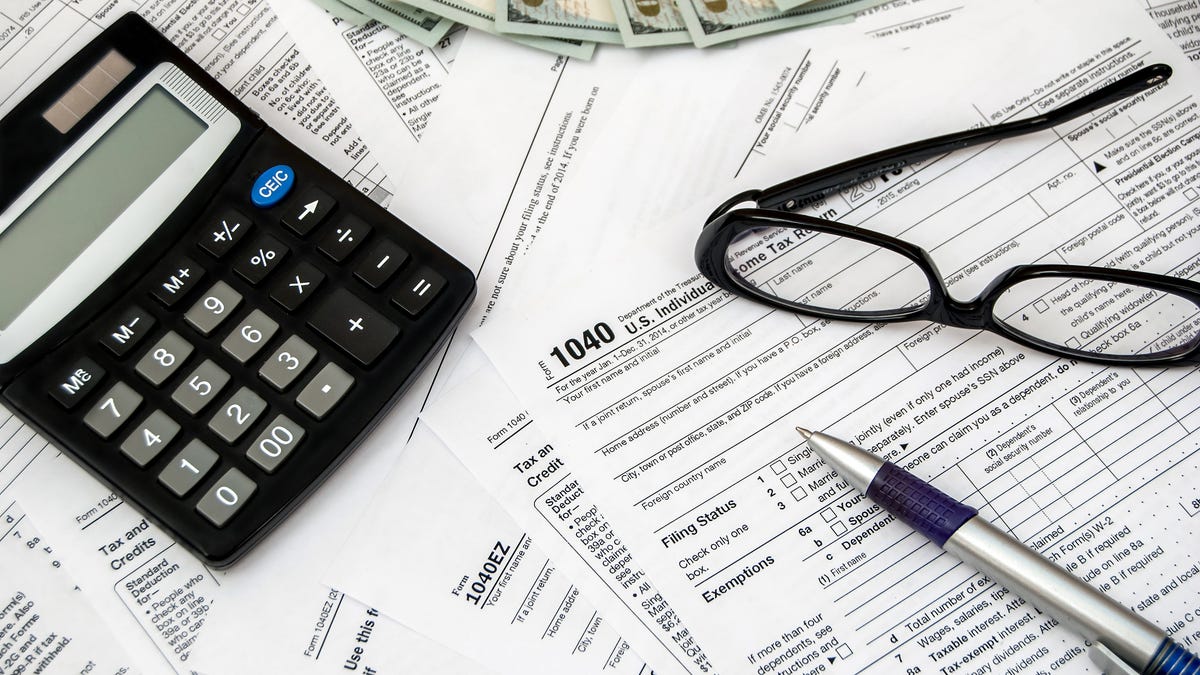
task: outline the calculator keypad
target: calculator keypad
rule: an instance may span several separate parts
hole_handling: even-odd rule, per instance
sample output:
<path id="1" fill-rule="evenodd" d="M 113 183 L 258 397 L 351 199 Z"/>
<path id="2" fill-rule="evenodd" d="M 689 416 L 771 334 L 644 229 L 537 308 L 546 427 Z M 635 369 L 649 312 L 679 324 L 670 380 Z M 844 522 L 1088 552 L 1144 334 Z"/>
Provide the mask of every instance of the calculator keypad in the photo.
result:
<path id="1" fill-rule="evenodd" d="M 216 464 L 218 460 L 218 455 L 200 440 L 194 439 L 184 447 L 162 471 L 158 476 L 158 480 L 177 497 L 183 497 L 195 487 Z"/>
<path id="2" fill-rule="evenodd" d="M 96 402 L 85 416 L 83 422 L 102 438 L 106 439 L 113 435 L 136 411 L 143 401 L 143 397 L 123 382 L 117 382 Z"/>
<path id="3" fill-rule="evenodd" d="M 300 393 L 297 398 L 297 404 L 304 410 L 317 420 L 323 419 L 348 391 L 355 382 L 349 374 L 333 363 L 327 363 Z"/>
<path id="4" fill-rule="evenodd" d="M 267 316 L 262 310 L 256 309 L 232 331 L 221 344 L 222 349 L 243 364 L 253 358 L 264 345 L 270 341 L 278 329 L 278 324 Z"/>
<path id="5" fill-rule="evenodd" d="M 181 407 L 191 415 L 196 416 L 213 400 L 220 394 L 230 379 L 230 375 L 211 360 L 206 360 L 198 366 L 188 375 L 184 377 L 172 394 L 172 399 Z"/>
<path id="6" fill-rule="evenodd" d="M 218 281 L 192 305 L 185 315 L 185 319 L 189 324 L 203 335 L 208 336 L 229 317 L 240 304 L 242 299 L 241 295 L 223 281 Z"/>
<path id="7" fill-rule="evenodd" d="M 180 426 L 165 413 L 160 410 L 155 410 L 150 416 L 134 429 L 120 446 L 121 452 L 140 467 L 144 467 L 157 457 L 167 445 L 171 443 L 180 430 Z"/>
<path id="8" fill-rule="evenodd" d="M 188 358 L 194 349 L 191 344 L 172 330 L 164 335 L 146 351 L 135 367 L 136 372 L 153 385 L 157 387 L 167 380 Z"/>
<path id="9" fill-rule="evenodd" d="M 288 249 L 275 237 L 263 234 L 255 239 L 250 247 L 243 249 L 233 269 L 245 280 L 256 285 L 263 281 L 284 259 L 288 253 Z"/>
<path id="10" fill-rule="evenodd" d="M 297 336 L 292 336 L 269 358 L 265 361 L 259 372 L 260 377 L 269 383 L 278 391 L 282 391 L 288 388 L 296 378 L 300 377 L 312 362 L 317 353 L 315 348 Z"/>
<path id="11" fill-rule="evenodd" d="M 139 344 L 152 330 L 156 324 L 155 318 L 146 310 L 136 305 L 128 308 L 118 315 L 115 320 L 106 324 L 99 341 L 115 356 L 124 357 Z"/>
<path id="12" fill-rule="evenodd" d="M 256 171 L 232 171 L 234 181 L 287 168 L 296 186 L 274 206 L 258 209 L 249 198 L 249 185 L 230 185 L 155 257 L 140 280 L 63 348 L 57 367 L 40 366 L 19 377 L 37 381 L 37 395 L 56 412 L 39 424 L 48 429 L 76 427 L 82 435 L 55 439 L 92 466 L 193 550 L 204 552 L 212 541 L 220 552 L 210 562 L 225 564 L 290 509 L 290 505 L 348 449 L 414 374 L 425 356 L 449 330 L 474 293 L 473 275 L 445 254 L 345 186 L 317 185 L 298 162 L 282 162 L 256 159 Z M 443 295 L 453 295 L 426 321 L 432 305 Z"/>

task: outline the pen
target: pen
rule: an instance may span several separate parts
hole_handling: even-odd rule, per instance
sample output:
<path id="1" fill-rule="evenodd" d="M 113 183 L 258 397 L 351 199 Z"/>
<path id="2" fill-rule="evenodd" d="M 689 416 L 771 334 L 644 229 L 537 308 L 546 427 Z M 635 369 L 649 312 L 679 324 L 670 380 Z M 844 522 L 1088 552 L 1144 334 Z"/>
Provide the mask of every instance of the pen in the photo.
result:
<path id="1" fill-rule="evenodd" d="M 1171 640 L 1165 632 L 1060 568 L 977 515 L 977 510 L 952 498 L 898 466 L 867 451 L 830 436 L 796 427 L 812 449 L 833 469 L 851 485 L 948 552 L 976 568 L 1080 634 L 1091 643 L 1088 656 L 1108 675 L 1200 675 L 1200 658 Z"/>

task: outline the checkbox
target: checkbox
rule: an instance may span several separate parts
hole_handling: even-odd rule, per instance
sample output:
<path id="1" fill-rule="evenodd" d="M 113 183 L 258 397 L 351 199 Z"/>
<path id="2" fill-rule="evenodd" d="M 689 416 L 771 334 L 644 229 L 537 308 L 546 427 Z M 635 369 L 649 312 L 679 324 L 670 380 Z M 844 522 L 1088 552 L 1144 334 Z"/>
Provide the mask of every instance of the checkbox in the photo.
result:
<path id="1" fill-rule="evenodd" d="M 1043 300 L 1039 300 L 1034 303 L 1034 307 L 1038 313 L 1042 313 L 1046 312 L 1049 308 L 1047 303 Z"/>
<path id="2" fill-rule="evenodd" d="M 804 498 L 807 494 L 803 487 L 799 486 L 794 489 L 790 492 L 794 499 L 798 501 Z"/>
<path id="3" fill-rule="evenodd" d="M 819 512 L 824 521 L 828 523 L 833 521 L 836 517 L 836 515 L 832 509 L 827 508 Z"/>
<path id="4" fill-rule="evenodd" d="M 1184 196 L 1189 200 L 1195 200 L 1198 195 L 1197 190 L 1193 188 L 1189 188 L 1184 191 Z"/>
<path id="5" fill-rule="evenodd" d="M 786 467 L 782 461 L 777 460 L 771 463 L 770 467 L 775 474 L 778 475 L 787 471 Z"/>
<path id="6" fill-rule="evenodd" d="M 249 5 L 245 4 L 240 4 L 236 9 L 237 12 L 243 15 L 248 15 L 251 9 Z"/>
<path id="7" fill-rule="evenodd" d="M 1075 350 L 1079 350 L 1079 342 L 1077 338 L 1071 337 L 1064 341 L 1065 345 L 1070 348 Z"/>
<path id="8" fill-rule="evenodd" d="M 838 656 L 844 659 L 848 657 L 854 653 L 852 649 L 849 645 L 845 644 L 841 644 L 836 648 L 836 652 Z"/>
<path id="9" fill-rule="evenodd" d="M 212 37 L 218 40 L 222 40 L 227 34 L 226 30 L 220 29 L 213 30 Z"/>
<path id="10" fill-rule="evenodd" d="M 782 476 L 781 481 L 784 487 L 790 488 L 796 484 L 797 480 L 794 475 L 789 473 Z"/>
<path id="11" fill-rule="evenodd" d="M 845 534 L 848 530 L 848 528 L 842 521 L 836 521 L 831 524 L 831 528 L 835 535 L 840 535 Z"/>

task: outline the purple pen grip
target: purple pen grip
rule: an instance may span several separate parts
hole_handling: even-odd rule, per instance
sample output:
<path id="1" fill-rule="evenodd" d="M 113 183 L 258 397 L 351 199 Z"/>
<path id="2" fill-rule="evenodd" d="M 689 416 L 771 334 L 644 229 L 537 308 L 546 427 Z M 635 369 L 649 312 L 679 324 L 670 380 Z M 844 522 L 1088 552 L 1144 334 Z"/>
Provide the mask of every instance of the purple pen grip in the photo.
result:
<path id="1" fill-rule="evenodd" d="M 939 490 L 891 462 L 885 462 L 876 474 L 867 490 L 867 496 L 891 513 L 941 547 L 952 534 L 964 523 L 977 514 L 976 510 L 953 499 Z"/>

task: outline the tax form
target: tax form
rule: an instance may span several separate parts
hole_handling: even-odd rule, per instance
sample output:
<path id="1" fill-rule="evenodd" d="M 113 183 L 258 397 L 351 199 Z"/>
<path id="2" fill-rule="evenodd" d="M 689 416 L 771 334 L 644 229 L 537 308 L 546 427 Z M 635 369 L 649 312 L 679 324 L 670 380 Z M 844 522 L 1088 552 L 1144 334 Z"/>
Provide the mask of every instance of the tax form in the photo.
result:
<path id="1" fill-rule="evenodd" d="M 552 312 L 493 322 L 475 336 L 572 468 L 569 477 L 550 476 L 525 494 L 526 507 L 546 521 L 576 524 L 579 493 L 588 494 L 721 673 L 815 673 L 823 670 L 958 673 L 1091 672 L 1078 637 L 913 533 L 829 472 L 798 438 L 792 427 L 822 428 L 871 449 L 960 497 L 1031 546 L 1191 645 L 1200 638 L 1193 608 L 1200 597 L 1195 541 L 1200 374 L 1194 369 L 1108 369 L 1027 352 L 997 337 L 918 324 L 865 325 L 823 321 L 763 309 L 722 294 L 693 272 L 691 250 L 707 210 L 699 206 L 672 222 L 609 222 L 605 237 L 586 238 L 599 224 L 582 221 L 568 251 L 591 250 L 590 257 L 556 261 L 549 275 L 530 270 L 521 290 L 538 287 Z M 1194 278 L 1197 272 L 1196 141 L 1200 136 L 1196 73 L 1137 6 L 1031 2 L 1019 26 L 993 21 L 989 37 L 897 59 L 869 100 L 888 104 L 840 119 L 841 148 L 812 145 L 798 172 L 898 142 L 1047 109 L 1143 64 L 1164 61 L 1176 67 L 1171 83 L 1055 131 L 944 156 L 825 200 L 814 213 L 903 237 L 930 250 L 958 297 L 971 296 L 1009 265 L 1041 261 L 1120 266 Z M 1016 36 L 1043 46 L 1026 60 L 1007 47 Z M 619 228 L 638 233 L 639 246 L 618 251 Z M 517 464 L 492 481 L 516 483 L 528 477 Z M 913 73 L 938 73 L 925 87 Z M 1063 311 L 1048 297 L 1046 311 Z M 572 287 L 569 300 L 553 292 Z"/>
<path id="2" fill-rule="evenodd" d="M 0 674 L 90 672 L 109 674 L 128 672 L 134 664 L 76 585 L 62 559 L 57 542 L 38 529 L 15 496 L 11 486 L 27 477 L 28 468 L 49 452 L 48 443 L 8 412 L 0 407 Z"/>
<path id="3" fill-rule="evenodd" d="M 625 185 L 642 186 L 665 199 L 633 199 L 628 202 L 666 210 L 702 194 L 708 181 L 718 181 L 762 160 L 857 83 L 858 73 L 829 55 L 824 45 L 856 39 L 848 29 L 827 35 L 799 53 L 785 40 L 693 61 L 689 55 L 638 55 L 601 53 L 594 64 L 554 64 L 552 82 L 535 96 L 527 81 L 538 72 L 536 54 L 519 55 L 527 63 L 508 64 L 502 59 L 519 57 L 467 39 L 456 61 L 454 81 L 448 86 L 429 141 L 438 155 L 417 163 L 428 170 L 412 176 L 416 190 L 444 190 L 439 177 L 457 171 L 472 189 L 451 203 L 431 203 L 429 218 L 496 218 L 511 245 L 493 244 L 500 252 L 480 276 L 489 310 L 481 319 L 508 311 L 511 280 L 540 255 L 543 237 L 554 228 L 573 230 L 571 212 L 561 212 L 558 205 L 594 184 L 590 168 L 598 153 L 622 158 Z M 487 666 L 528 671 L 530 661 L 501 658 L 516 647 L 508 630 L 483 630 L 481 616 L 499 612 L 485 606 L 476 613 L 469 587 L 478 581 L 486 591 L 495 581 L 478 556 L 463 563 L 457 551 L 491 544 L 477 522 L 452 525 L 459 536 L 448 542 L 446 536 L 396 525 L 429 501 L 449 502 L 439 510 L 446 525 L 456 522 L 455 513 L 486 510 L 478 500 L 465 497 L 459 469 L 430 473 L 406 460 L 434 462 L 446 450 L 420 426 L 398 464 L 352 534 L 328 578 L 331 584 L 377 603 L 383 611 L 446 639 L 448 645 L 470 653 L 494 654 Z M 573 566 L 552 548 L 556 578 L 565 576 L 656 672 L 687 672 L 683 664 L 703 657 L 693 638 L 663 643 L 583 567 Z M 703 126 L 646 124 L 647 119 L 674 119 L 679 110 L 692 110 L 692 102 L 708 104 L 701 114 L 719 118 L 732 143 L 718 149 L 703 145 Z M 693 162 L 714 167 L 714 172 L 682 172 L 674 176 L 655 175 L 647 148 L 661 148 L 684 165 Z M 542 548 L 543 532 L 528 530 L 529 522 L 502 527 L 497 521 L 488 527 L 533 536 L 535 548 Z M 676 76 L 663 81 L 635 77 L 651 63 Z M 449 166 L 481 148 L 488 148 L 486 161 L 455 169 Z M 597 147 L 594 138 L 616 133 L 623 142 Z M 705 97 L 702 82 L 724 94 Z M 470 102 L 459 98 L 463 91 L 480 92 Z M 745 63 L 761 65 L 747 77 Z M 486 104 L 494 111 L 488 116 L 477 114 Z M 410 471 L 425 476 L 416 487 Z M 920 16 L 927 16 L 932 3 L 925 2 Z M 468 631 L 477 638 L 464 642 L 462 632 Z M 371 572 L 379 569 L 393 570 L 391 576 Z M 398 529 L 403 536 L 378 536 Z M 941 5 L 933 13 L 956 11 Z"/>
<path id="4" fill-rule="evenodd" d="M 271 124 L 371 198 L 385 205 L 392 201 L 392 185 L 342 110 L 321 84 L 265 2 L 99 1 L 69 2 L 6 2 L 0 13 L 0 113 L 8 109 L 58 65 L 125 11 L 139 11 Z M 77 581 L 104 621 L 91 621 L 100 644 L 124 647 L 139 671 L 184 672 L 194 666 L 202 635 L 215 626 L 213 615 L 223 607 L 229 617 L 219 621 L 239 624 L 266 604 L 202 565 L 112 493 L 48 447 L 22 467 L 19 477 L 4 486 L 32 520 Z M 405 631 L 390 643 L 404 646 L 410 663 L 459 663 L 441 654 L 440 648 Z M 302 603 L 306 625 L 297 640 L 306 646 L 329 590 L 312 584 L 313 604 Z M 357 503 L 342 496 L 320 512 L 332 519 L 349 517 Z M 262 646 L 261 633 L 240 630 L 237 645 Z M 327 662 L 333 670 L 342 668 L 334 637 L 328 640 Z M 271 624 L 302 613 L 283 606 L 264 623 Z M 360 459 L 362 481 L 382 472 Z M 213 651 L 235 662 L 239 650 L 230 650 L 227 643 Z M 19 588 L 38 583 L 22 574 L 9 578 Z M 256 589 L 270 585 L 250 579 L 249 571 L 238 578 Z M 348 651 L 356 645 L 353 630 L 344 636 Z M 291 534 L 320 548 L 322 539 Z M 110 626 L 114 640 L 105 635 L 104 625 Z M 359 490 L 368 494 L 373 487 L 360 484 Z M 386 456 L 376 456 L 380 465 L 388 464 Z M 0 419 L 9 419 L 8 412 L 0 409 Z M 232 666 L 211 670 L 228 673 Z"/>

